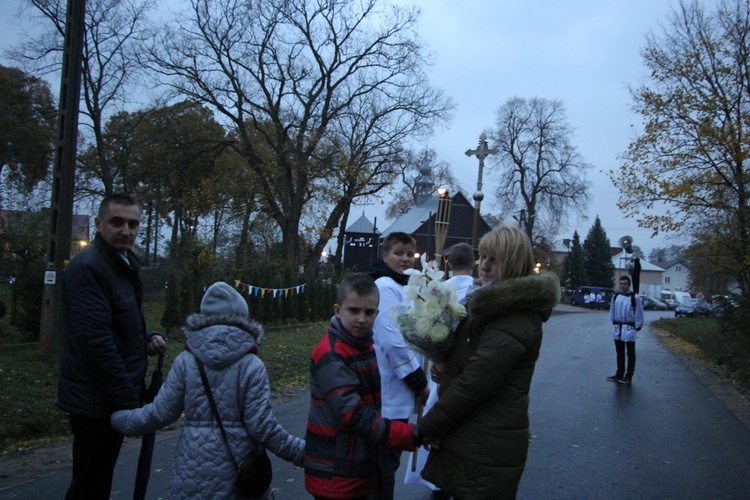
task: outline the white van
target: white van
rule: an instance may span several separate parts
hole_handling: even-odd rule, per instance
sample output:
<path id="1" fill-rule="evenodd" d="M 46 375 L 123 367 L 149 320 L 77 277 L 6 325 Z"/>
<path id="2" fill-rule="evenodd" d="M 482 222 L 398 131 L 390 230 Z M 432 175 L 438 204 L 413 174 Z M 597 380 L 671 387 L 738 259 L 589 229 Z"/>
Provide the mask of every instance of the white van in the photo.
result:
<path id="1" fill-rule="evenodd" d="M 664 289 L 661 293 L 662 300 L 672 299 L 677 301 L 681 303 L 691 297 L 689 292 L 679 291 L 668 291 L 670 290 L 664 291 Z"/>

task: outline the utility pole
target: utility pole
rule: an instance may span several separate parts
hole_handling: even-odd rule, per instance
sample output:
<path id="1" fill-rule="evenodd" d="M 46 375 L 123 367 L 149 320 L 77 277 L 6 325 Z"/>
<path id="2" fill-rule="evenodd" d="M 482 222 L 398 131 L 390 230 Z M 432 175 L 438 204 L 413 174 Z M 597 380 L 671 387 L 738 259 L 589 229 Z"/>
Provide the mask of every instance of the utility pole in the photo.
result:
<path id="1" fill-rule="evenodd" d="M 72 233 L 74 177 L 77 148 L 78 123 L 85 23 L 85 0 L 68 0 L 67 7 L 57 130 L 57 137 L 54 162 L 52 195 L 50 209 L 50 227 L 47 264 L 45 269 L 40 335 L 40 352 L 46 356 L 56 354 L 61 346 L 63 317 L 62 310 L 62 274 L 70 256 Z"/>
<path id="2" fill-rule="evenodd" d="M 489 149 L 484 131 L 480 136 L 477 149 L 473 150 L 470 149 L 465 152 L 466 156 L 476 156 L 479 161 L 478 179 L 477 186 L 477 191 L 472 195 L 475 202 L 472 236 L 472 248 L 477 252 L 478 227 L 480 215 L 480 208 L 484 195 L 482 191 L 482 180 L 484 165 L 484 161 L 489 155 L 498 153 L 498 149 Z"/>

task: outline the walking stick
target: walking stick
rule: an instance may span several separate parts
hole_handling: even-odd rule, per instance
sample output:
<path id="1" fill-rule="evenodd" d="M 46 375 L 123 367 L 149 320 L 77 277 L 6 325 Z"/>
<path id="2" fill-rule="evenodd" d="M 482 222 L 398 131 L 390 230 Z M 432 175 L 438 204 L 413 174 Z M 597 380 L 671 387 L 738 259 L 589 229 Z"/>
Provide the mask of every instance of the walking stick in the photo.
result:
<path id="1" fill-rule="evenodd" d="M 143 500 L 145 497 L 149 480 L 153 454 L 155 443 L 155 431 L 142 436 L 141 448 L 138 461 L 134 491 L 133 496 L 133 500 Z M 163 382 L 163 376 L 162 369 L 164 361 L 164 353 L 160 353 L 158 359 L 156 368 L 152 375 L 151 383 L 146 392 L 146 403 L 152 403 L 160 388 Z"/>

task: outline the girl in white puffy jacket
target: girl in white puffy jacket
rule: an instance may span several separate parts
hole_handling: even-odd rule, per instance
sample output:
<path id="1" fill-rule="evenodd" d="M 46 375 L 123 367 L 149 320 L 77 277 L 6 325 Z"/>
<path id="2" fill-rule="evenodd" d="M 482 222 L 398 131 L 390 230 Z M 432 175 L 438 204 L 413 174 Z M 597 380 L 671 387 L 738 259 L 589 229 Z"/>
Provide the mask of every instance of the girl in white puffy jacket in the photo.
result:
<path id="1" fill-rule="evenodd" d="M 265 448 L 285 460 L 302 465 L 304 452 L 304 440 L 290 435 L 277 421 L 271 408 L 269 382 L 264 363 L 255 355 L 263 333 L 261 325 L 249 319 L 247 302 L 239 293 L 226 283 L 217 282 L 207 290 L 201 303 L 201 312 L 188 317 L 184 330 L 187 336 L 186 351 L 177 356 L 161 389 L 153 402 L 139 409 L 113 412 L 111 422 L 114 429 L 128 436 L 147 434 L 175 422 L 184 411 L 185 423 L 176 448 L 173 472 L 170 479 L 169 498 L 233 498 L 236 474 L 233 464 L 205 394 L 196 359 L 203 363 L 233 454 L 239 465 Z"/>

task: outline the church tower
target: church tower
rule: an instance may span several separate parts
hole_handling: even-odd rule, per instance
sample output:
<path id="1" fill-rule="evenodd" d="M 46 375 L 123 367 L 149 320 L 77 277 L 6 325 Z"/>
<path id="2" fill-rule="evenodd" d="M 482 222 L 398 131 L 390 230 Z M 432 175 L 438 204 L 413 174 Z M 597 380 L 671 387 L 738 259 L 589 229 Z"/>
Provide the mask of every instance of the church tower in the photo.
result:
<path id="1" fill-rule="evenodd" d="M 424 164 L 419 168 L 420 175 L 417 177 L 415 185 L 416 197 L 416 205 L 419 205 L 431 197 L 435 195 L 435 187 L 431 173 L 432 168 L 428 164 Z"/>

